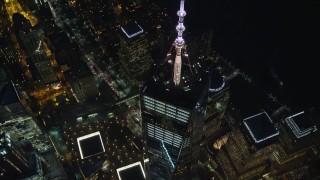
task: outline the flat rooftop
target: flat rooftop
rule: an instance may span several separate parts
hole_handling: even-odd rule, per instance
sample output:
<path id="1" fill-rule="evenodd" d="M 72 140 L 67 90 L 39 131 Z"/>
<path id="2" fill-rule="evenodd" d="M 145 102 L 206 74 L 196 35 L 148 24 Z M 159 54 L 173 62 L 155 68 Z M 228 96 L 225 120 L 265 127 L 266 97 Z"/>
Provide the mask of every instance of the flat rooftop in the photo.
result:
<path id="1" fill-rule="evenodd" d="M 286 123 L 292 131 L 296 137 L 297 138 L 301 138 L 310 134 L 313 132 L 317 131 L 317 127 L 315 125 L 312 121 L 310 117 L 303 111 L 296 114 L 290 116 L 285 119 Z"/>
<path id="2" fill-rule="evenodd" d="M 130 164 L 128 165 L 117 169 L 117 172 L 119 180 L 144 180 L 146 179 L 145 175 L 141 162 L 139 161 L 140 162 L 136 162 L 132 164 Z"/>
<path id="3" fill-rule="evenodd" d="M 127 23 L 125 26 L 121 27 L 122 32 L 126 35 L 129 39 L 134 37 L 144 32 L 144 31 L 141 27 L 136 21 L 132 21 L 132 22 Z"/>
<path id="4" fill-rule="evenodd" d="M 101 135 L 99 131 L 83 136 L 77 138 L 77 141 L 80 153 L 81 159 L 82 159 L 93 156 L 97 154 L 105 152 L 105 149 L 102 140 Z"/>
<path id="5" fill-rule="evenodd" d="M 201 104 L 204 102 L 199 102 L 199 98 L 200 99 L 203 92 L 207 90 L 206 87 L 209 83 L 208 79 L 211 74 L 207 72 L 202 69 L 198 69 L 199 73 L 194 75 L 190 73 L 188 75 L 189 67 L 184 63 L 182 63 L 181 74 L 187 74 L 181 78 L 181 86 L 177 87 L 173 85 L 172 76 L 172 67 L 167 64 L 153 67 L 154 69 L 151 71 L 155 74 L 149 77 L 149 79 L 147 80 L 142 92 L 143 92 L 144 96 L 147 96 L 159 101 L 164 102 L 173 106 L 177 107 L 181 107 L 185 109 L 191 110 L 195 108 L 195 107 L 198 102 Z M 183 83 L 186 81 L 186 84 Z"/>
<path id="6" fill-rule="evenodd" d="M 244 119 L 244 123 L 246 131 L 248 131 L 249 134 L 256 144 L 258 144 L 268 141 L 266 140 L 271 140 L 279 136 L 279 132 L 274 125 L 272 121 L 266 112 L 262 112 Z"/>

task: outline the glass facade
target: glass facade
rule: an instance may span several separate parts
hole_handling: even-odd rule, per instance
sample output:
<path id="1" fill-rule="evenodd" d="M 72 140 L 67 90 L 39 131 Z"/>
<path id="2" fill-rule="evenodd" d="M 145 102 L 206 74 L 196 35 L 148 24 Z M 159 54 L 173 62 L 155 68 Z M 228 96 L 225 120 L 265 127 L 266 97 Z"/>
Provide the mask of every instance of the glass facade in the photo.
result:
<path id="1" fill-rule="evenodd" d="M 187 111 L 173 106 L 160 101 L 147 96 L 144 96 L 143 99 L 145 108 L 152 111 L 156 111 L 156 112 L 171 118 L 179 122 L 186 123 L 188 123 L 190 115 L 190 112 Z"/>
<path id="2" fill-rule="evenodd" d="M 144 129 L 147 141 L 148 149 L 149 153 L 155 154 L 163 158 L 163 164 L 171 165 L 173 170 L 176 164 L 179 160 L 181 155 L 186 153 L 186 151 L 190 150 L 190 136 L 187 132 L 191 115 L 192 114 L 188 111 L 179 107 L 174 106 L 165 102 L 155 99 L 149 96 L 144 95 L 142 98 L 142 113 L 144 121 Z"/>
<path id="3" fill-rule="evenodd" d="M 184 137 L 176 133 L 172 132 L 168 130 L 152 124 L 147 122 L 146 125 L 147 129 L 146 127 L 147 134 L 149 138 L 153 138 L 157 140 L 162 141 L 167 144 L 177 148 L 190 146 L 190 138 L 182 138 Z"/>

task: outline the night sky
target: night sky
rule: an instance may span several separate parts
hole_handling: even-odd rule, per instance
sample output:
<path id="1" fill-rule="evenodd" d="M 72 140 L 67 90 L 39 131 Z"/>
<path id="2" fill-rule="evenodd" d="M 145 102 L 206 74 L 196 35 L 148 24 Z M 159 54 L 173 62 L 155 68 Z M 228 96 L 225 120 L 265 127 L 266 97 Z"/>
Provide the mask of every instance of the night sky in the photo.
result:
<path id="1" fill-rule="evenodd" d="M 313 107 L 319 107 L 320 93 L 320 88 L 316 87 L 320 74 L 317 69 L 317 63 L 320 59 L 318 54 L 320 51 L 320 30 L 319 26 L 320 14 L 320 1 L 315 0 L 301 1 L 297 2 L 291 1 L 267 1 L 247 0 L 243 1 L 235 0 L 203 0 L 199 1 L 191 0 L 186 0 L 186 7 L 187 15 L 185 19 L 185 25 L 191 34 L 196 35 L 206 30 L 212 29 L 214 33 L 212 43 L 214 50 L 218 52 L 238 67 L 252 76 L 260 86 L 268 89 L 272 89 L 276 94 L 282 94 L 283 100 L 286 103 L 292 104 L 301 110 Z M 172 4 L 168 10 L 171 17 L 176 16 L 177 7 L 179 6 L 179 1 L 165 0 L 161 0 L 164 6 L 168 8 L 168 4 Z M 283 81 L 284 85 L 280 89 L 277 82 Z"/>

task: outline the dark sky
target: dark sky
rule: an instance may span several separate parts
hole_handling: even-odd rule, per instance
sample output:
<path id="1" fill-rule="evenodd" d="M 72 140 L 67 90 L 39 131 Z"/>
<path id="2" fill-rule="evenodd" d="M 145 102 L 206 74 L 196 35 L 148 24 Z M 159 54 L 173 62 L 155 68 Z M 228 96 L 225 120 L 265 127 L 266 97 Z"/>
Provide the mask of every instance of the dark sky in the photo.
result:
<path id="1" fill-rule="evenodd" d="M 320 74 L 318 71 L 317 63 L 320 59 L 318 54 L 320 51 L 320 30 L 319 26 L 320 18 L 320 1 L 316 0 L 298 1 L 300 2 L 271 0 L 266 1 L 252 0 L 203 0 L 199 1 L 193 0 L 186 0 L 186 7 L 187 15 L 185 19 L 185 25 L 192 33 L 196 34 L 205 30 L 212 29 L 214 34 L 213 41 L 213 46 L 215 50 L 228 59 L 241 69 L 256 77 L 257 81 L 260 85 L 268 88 L 272 87 L 277 92 L 283 94 L 284 100 L 289 103 L 293 103 L 304 109 L 319 105 L 320 97 L 320 89 L 316 87 L 319 80 Z M 179 0 L 160 0 L 164 5 L 169 8 L 169 14 L 176 17 L 176 12 L 179 6 Z M 278 88 L 276 78 L 284 82 L 283 88 Z"/>

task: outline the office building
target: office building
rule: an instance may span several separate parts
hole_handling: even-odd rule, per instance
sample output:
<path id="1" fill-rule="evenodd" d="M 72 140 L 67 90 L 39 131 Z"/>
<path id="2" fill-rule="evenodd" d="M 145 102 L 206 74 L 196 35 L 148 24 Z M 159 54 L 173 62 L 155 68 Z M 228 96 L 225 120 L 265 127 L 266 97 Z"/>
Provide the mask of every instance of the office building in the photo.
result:
<path id="1" fill-rule="evenodd" d="M 184 0 L 180 1 L 180 10 L 178 11 L 179 21 L 176 28 L 178 35 L 173 44 L 164 61 L 152 67 L 151 74 L 148 78 L 145 85 L 142 89 L 141 101 L 142 107 L 143 130 L 146 140 L 146 148 L 150 156 L 150 167 L 147 167 L 147 177 L 155 179 L 159 178 L 168 179 L 179 179 L 179 174 L 196 174 L 200 151 L 200 144 L 202 141 L 204 125 L 207 117 L 206 116 L 207 105 L 210 97 L 212 102 L 217 100 L 213 97 L 226 88 L 223 78 L 216 78 L 211 67 L 202 67 L 199 62 L 194 62 L 189 58 L 183 36 L 184 27 L 183 20 L 186 13 L 184 10 Z"/>
<path id="2" fill-rule="evenodd" d="M 5 37 L 1 37 L 0 40 L 0 61 L 1 65 L 3 65 L 11 78 L 15 80 L 23 80 L 24 75 L 19 63 L 19 59 L 17 55 L 17 53 L 10 38 L 8 34 L 6 34 Z"/>
<path id="3" fill-rule="evenodd" d="M 126 24 L 126 25 L 120 28 L 122 32 L 120 36 L 120 48 L 118 53 L 120 60 L 122 66 L 126 75 L 132 79 L 135 84 L 141 85 L 142 80 L 145 78 L 148 71 L 153 61 L 151 57 L 150 50 L 150 45 L 148 40 L 143 29 L 137 22 L 133 21 Z"/>
<path id="4" fill-rule="evenodd" d="M 65 73 L 67 79 L 71 86 L 73 94 L 78 102 L 86 100 L 90 98 L 98 97 L 99 91 L 94 77 L 85 63 L 79 63 L 78 66 L 73 69 L 69 70 Z"/>
<path id="5" fill-rule="evenodd" d="M 15 48 L 12 39 L 13 38 L 11 34 L 10 29 L 11 25 L 10 18 L 7 12 L 5 2 L 1 0 L 0 5 L 0 35 L 0 62 L 1 66 L 5 67 L 6 70 L 11 78 L 15 80 L 22 80 L 23 78 L 22 70 L 19 64 L 19 61 L 16 49 Z"/>
<path id="6" fill-rule="evenodd" d="M 20 45 L 25 51 L 27 56 L 27 60 L 32 76 L 34 80 L 40 80 L 41 84 L 45 85 L 53 83 L 58 80 L 52 66 L 52 59 L 53 57 L 45 42 L 44 31 L 40 27 L 36 26 L 32 27 L 28 20 L 24 18 L 21 14 L 15 13 L 13 16 L 14 26 L 14 30 L 16 33 L 17 38 Z"/>

